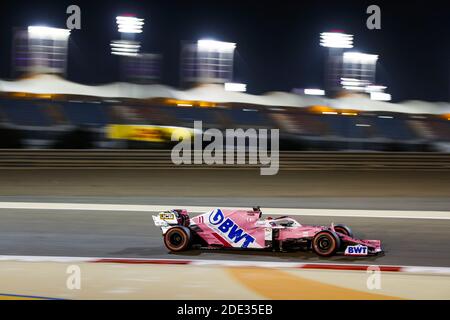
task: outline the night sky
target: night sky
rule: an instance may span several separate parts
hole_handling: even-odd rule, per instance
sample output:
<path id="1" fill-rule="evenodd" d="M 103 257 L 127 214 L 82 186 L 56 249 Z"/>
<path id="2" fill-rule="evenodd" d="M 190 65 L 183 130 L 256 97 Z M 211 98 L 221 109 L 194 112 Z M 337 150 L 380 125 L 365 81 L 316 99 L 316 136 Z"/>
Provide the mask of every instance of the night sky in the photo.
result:
<path id="1" fill-rule="evenodd" d="M 354 35 L 355 51 L 378 54 L 377 82 L 387 86 L 395 101 L 414 99 L 433 101 L 450 101 L 450 1 L 340 1 L 286 0 L 268 1 L 238 0 L 218 1 L 183 0 L 147 1 L 40 1 L 7 0 L 2 3 L 0 25 L 0 78 L 11 78 L 11 52 L 12 28 L 43 24 L 56 27 L 64 27 L 68 16 L 65 12 L 68 5 L 77 3 L 81 8 L 82 14 L 81 29 L 72 32 L 69 50 L 68 80 L 90 84 L 118 81 L 117 57 L 110 54 L 109 41 L 119 38 L 114 18 L 121 13 L 134 13 L 145 19 L 144 32 L 140 36 L 143 43 L 143 51 L 161 53 L 164 58 L 162 83 L 179 87 L 179 57 L 181 41 L 195 41 L 200 38 L 210 38 L 238 43 L 235 58 L 235 81 L 247 83 L 247 91 L 257 94 L 276 90 L 289 91 L 293 88 L 323 87 L 323 66 L 326 50 L 319 46 L 319 33 L 338 28 Z M 366 7 L 374 3 L 381 7 L 381 30 L 367 30 L 366 25 Z"/>

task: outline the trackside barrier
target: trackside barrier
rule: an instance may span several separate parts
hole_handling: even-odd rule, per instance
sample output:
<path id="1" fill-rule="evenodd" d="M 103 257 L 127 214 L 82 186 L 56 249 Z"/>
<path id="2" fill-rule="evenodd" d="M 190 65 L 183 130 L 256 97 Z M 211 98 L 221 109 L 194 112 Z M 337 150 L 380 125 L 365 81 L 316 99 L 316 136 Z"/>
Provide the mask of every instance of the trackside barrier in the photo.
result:
<path id="1" fill-rule="evenodd" d="M 262 165 L 240 164 L 227 165 L 223 164 L 208 165 L 200 164 L 189 164 L 175 165 L 171 160 L 171 150 L 22 150 L 2 149 L 0 153 L 0 169 L 88 169 L 211 169 L 226 168 L 241 169 L 258 168 Z M 307 152 L 286 151 L 280 152 L 279 161 L 280 170 L 336 170 L 340 169 L 363 170 L 450 170 L 450 153 L 403 153 L 369 152 L 365 153 L 359 152 Z"/>

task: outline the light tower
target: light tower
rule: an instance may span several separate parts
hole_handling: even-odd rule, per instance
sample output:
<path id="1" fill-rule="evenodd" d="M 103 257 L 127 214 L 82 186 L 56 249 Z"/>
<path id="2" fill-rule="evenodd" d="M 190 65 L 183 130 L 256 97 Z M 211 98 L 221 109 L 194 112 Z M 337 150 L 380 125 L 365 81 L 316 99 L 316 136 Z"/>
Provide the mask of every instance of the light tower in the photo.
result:
<path id="1" fill-rule="evenodd" d="M 161 55 L 155 54 L 145 53 L 141 51 L 141 43 L 138 39 L 138 34 L 143 33 L 143 27 L 145 23 L 143 18 L 139 18 L 133 15 L 127 14 L 129 15 L 121 15 L 116 17 L 117 30 L 120 34 L 120 40 L 114 40 L 110 42 L 111 50 L 111 54 L 119 56 L 120 62 L 120 69 L 121 79 L 129 81 L 143 83 L 153 82 L 159 79 L 160 75 Z"/>
<path id="2" fill-rule="evenodd" d="M 326 65 L 325 70 L 325 89 L 328 94 L 332 95 L 338 92 L 341 89 L 340 82 L 342 66 L 342 56 L 344 49 L 353 48 L 353 35 L 347 34 L 340 31 L 333 31 L 331 32 L 324 32 L 320 34 L 320 45 L 327 48 L 328 50 Z"/>
<path id="3" fill-rule="evenodd" d="M 13 69 L 15 74 L 25 73 L 26 74 L 35 74 L 40 73 L 66 75 L 67 65 L 68 43 L 70 34 L 70 30 L 45 26 L 30 26 L 26 29 L 19 29 L 15 30 L 13 38 Z"/>
<path id="4" fill-rule="evenodd" d="M 186 83 L 227 83 L 232 81 L 233 73 L 234 52 L 236 47 L 235 43 L 219 41 L 208 39 L 202 39 L 197 41 L 197 43 L 189 43 L 183 45 L 181 55 L 181 73 L 182 81 Z"/>
<path id="5" fill-rule="evenodd" d="M 116 16 L 116 22 L 118 30 L 121 36 L 121 40 L 113 40 L 110 45 L 112 54 L 124 56 L 136 56 L 139 52 L 141 46 L 140 42 L 135 40 L 135 35 L 141 33 L 143 28 L 144 23 L 144 19 L 138 18 L 137 17 L 128 15 L 128 16 Z"/>
<path id="6" fill-rule="evenodd" d="M 365 92 L 367 87 L 373 85 L 375 82 L 376 68 L 376 64 L 378 59 L 378 55 L 362 53 L 358 52 L 345 52 L 343 55 L 343 64 L 341 82 L 342 87 L 347 90 L 362 92 Z"/>

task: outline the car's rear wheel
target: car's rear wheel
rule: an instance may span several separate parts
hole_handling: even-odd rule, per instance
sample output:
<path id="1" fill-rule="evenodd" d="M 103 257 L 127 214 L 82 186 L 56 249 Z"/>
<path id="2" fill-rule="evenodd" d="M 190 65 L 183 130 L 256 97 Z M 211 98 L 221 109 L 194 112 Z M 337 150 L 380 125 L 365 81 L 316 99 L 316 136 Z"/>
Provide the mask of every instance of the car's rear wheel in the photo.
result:
<path id="1" fill-rule="evenodd" d="M 191 241 L 191 237 L 190 230 L 185 227 L 173 227 L 166 232 L 164 236 L 164 242 L 166 246 L 169 250 L 173 252 L 177 252 L 185 250 L 189 248 Z"/>
<path id="2" fill-rule="evenodd" d="M 334 232 L 328 231 L 322 231 L 317 233 L 314 237 L 312 241 L 312 246 L 313 250 L 317 255 L 326 257 L 335 254 L 340 246 L 340 240 L 338 236 Z"/>
<path id="3" fill-rule="evenodd" d="M 342 224 L 338 224 L 334 226 L 334 230 L 337 232 L 341 233 L 353 238 L 353 234 L 352 229 L 347 226 Z"/>

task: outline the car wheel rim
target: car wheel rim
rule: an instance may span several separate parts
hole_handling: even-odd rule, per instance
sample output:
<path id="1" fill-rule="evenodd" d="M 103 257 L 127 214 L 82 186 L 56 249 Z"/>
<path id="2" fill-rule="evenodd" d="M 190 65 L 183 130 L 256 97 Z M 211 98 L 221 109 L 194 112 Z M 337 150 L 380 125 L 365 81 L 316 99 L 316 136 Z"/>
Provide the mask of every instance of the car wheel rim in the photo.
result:
<path id="1" fill-rule="evenodd" d="M 182 244 L 183 240 L 180 234 L 177 233 L 173 233 L 175 234 L 170 235 L 169 240 L 172 245 L 177 247 L 178 246 L 181 244 Z"/>
<path id="2" fill-rule="evenodd" d="M 317 244 L 319 251 L 324 252 L 325 252 L 329 251 L 332 246 L 332 242 L 329 238 L 329 237 L 324 235 L 324 236 L 319 237 L 317 241 Z"/>

